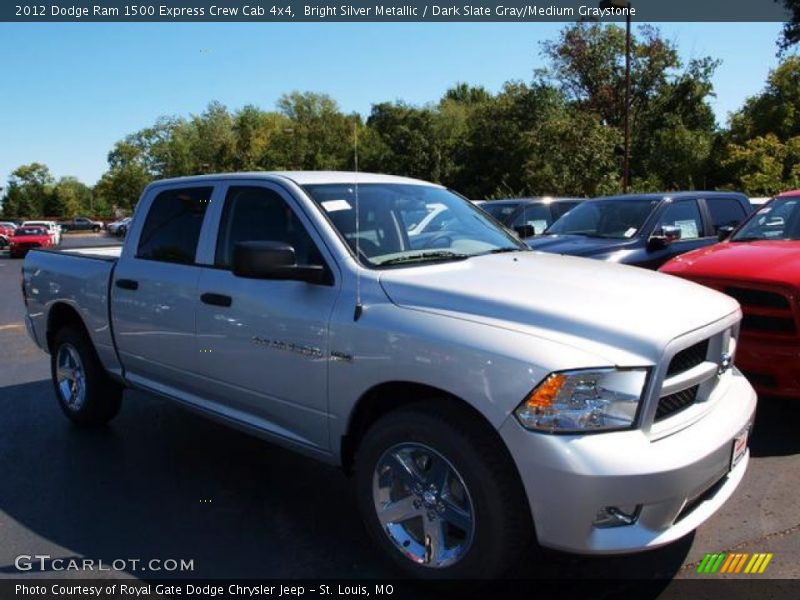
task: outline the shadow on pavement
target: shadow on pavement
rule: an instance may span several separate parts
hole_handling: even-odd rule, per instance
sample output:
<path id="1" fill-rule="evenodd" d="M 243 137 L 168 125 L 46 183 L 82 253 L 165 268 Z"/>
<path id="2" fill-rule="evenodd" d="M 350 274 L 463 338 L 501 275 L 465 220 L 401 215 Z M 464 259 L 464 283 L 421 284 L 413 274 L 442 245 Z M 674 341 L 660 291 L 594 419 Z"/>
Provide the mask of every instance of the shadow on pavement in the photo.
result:
<path id="1" fill-rule="evenodd" d="M 0 388 L 0 511 L 20 525 L 6 527 L 0 553 L 0 577 L 16 574 L 13 562 L 15 555 L 45 552 L 67 558 L 77 556 L 103 560 L 168 558 L 194 560 L 194 572 L 164 573 L 164 577 L 221 578 L 324 578 L 391 577 L 396 575 L 372 548 L 360 523 L 349 481 L 340 471 L 217 424 L 148 395 L 127 391 L 121 414 L 107 427 L 90 432 L 70 426 L 58 409 L 49 380 Z M 664 579 L 664 585 L 680 568 L 692 544 L 691 535 L 663 549 L 626 557 L 583 558 L 532 547 L 510 571 L 509 578 L 624 579 Z M 158 577 L 160 573 L 132 573 L 137 576 Z"/>
<path id="2" fill-rule="evenodd" d="M 798 426 L 800 426 L 800 399 L 765 397 L 759 397 L 755 424 L 750 442 L 750 449 L 752 457 L 781 456 L 793 455 L 800 453 L 800 435 L 798 435 Z"/>

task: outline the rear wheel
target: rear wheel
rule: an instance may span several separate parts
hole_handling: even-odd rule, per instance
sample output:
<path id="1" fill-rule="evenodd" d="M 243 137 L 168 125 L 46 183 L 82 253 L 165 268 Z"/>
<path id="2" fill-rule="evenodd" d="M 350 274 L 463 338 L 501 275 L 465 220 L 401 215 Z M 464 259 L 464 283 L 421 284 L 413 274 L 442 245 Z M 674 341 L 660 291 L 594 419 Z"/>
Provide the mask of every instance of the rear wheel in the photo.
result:
<path id="1" fill-rule="evenodd" d="M 496 577 L 509 567 L 532 536 L 529 512 L 518 474 L 496 432 L 473 416 L 453 411 L 442 412 L 419 405 L 392 412 L 378 420 L 366 433 L 357 452 L 355 470 L 359 506 L 369 534 L 399 568 L 412 576 L 421 578 Z"/>
<path id="2" fill-rule="evenodd" d="M 87 427 L 105 424 L 118 413 L 121 403 L 123 388 L 107 376 L 86 334 L 78 328 L 68 326 L 57 332 L 53 341 L 51 352 L 51 373 L 53 383 L 59 404 L 66 416 L 76 424 Z"/>

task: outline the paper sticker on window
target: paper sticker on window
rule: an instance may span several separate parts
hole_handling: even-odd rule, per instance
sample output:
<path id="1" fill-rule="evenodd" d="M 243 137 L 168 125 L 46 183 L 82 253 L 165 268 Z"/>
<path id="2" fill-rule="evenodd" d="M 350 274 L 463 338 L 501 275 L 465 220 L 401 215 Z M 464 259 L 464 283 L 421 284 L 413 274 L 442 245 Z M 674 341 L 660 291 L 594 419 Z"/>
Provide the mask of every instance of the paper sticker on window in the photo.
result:
<path id="1" fill-rule="evenodd" d="M 681 239 L 693 239 L 699 237 L 698 232 L 697 222 L 692 219 L 690 220 L 685 220 L 675 221 L 674 226 L 679 228 L 681 232 Z"/>
<path id="2" fill-rule="evenodd" d="M 637 229 L 633 227 L 632 227 L 628 229 L 623 234 L 625 238 L 630 238 L 636 233 Z"/>
<path id="3" fill-rule="evenodd" d="M 346 200 L 342 199 L 340 200 L 333 200 L 325 201 L 321 202 L 322 207 L 328 212 L 333 212 L 343 210 L 350 210 L 351 206 Z"/>
<path id="4" fill-rule="evenodd" d="M 547 220 L 534 220 L 528 222 L 534 229 L 534 231 L 537 235 L 542 233 L 547 227 Z"/>

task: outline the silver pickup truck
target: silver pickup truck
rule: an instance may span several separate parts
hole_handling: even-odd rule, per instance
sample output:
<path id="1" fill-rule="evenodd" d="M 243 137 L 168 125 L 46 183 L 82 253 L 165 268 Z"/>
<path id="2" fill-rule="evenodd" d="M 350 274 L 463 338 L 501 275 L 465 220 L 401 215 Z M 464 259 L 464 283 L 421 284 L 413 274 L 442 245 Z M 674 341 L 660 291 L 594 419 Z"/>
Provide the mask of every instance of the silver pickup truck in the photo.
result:
<path id="1" fill-rule="evenodd" d="M 531 251 L 487 214 L 441 186 L 405 178 L 357 173 L 283 172 L 189 177 L 153 183 L 143 192 L 123 247 L 30 252 L 22 269 L 29 335 L 50 355 L 55 393 L 65 414 L 79 426 L 101 425 L 116 416 L 125 387 L 149 391 L 269 440 L 342 467 L 352 474 L 367 530 L 384 552 L 409 574 L 421 577 L 498 576 L 528 542 L 577 553 L 626 553 L 653 548 L 685 536 L 711 516 L 738 487 L 748 463 L 747 437 L 756 406 L 755 392 L 733 365 L 741 311 L 734 299 L 683 280 L 630 267 Z M 431 227 L 419 225 L 432 209 L 445 214 Z"/>

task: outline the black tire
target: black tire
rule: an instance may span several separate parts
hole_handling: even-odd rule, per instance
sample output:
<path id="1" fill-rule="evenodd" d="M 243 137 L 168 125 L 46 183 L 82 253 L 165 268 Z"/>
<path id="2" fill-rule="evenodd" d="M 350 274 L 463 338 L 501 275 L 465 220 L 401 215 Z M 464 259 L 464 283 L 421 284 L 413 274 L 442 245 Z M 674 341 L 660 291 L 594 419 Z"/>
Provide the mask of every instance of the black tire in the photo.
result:
<path id="1" fill-rule="evenodd" d="M 101 231 L 101 227 L 99 226 L 94 226 L 93 225 L 92 230 L 94 233 L 98 233 Z"/>
<path id="2" fill-rule="evenodd" d="M 435 407 L 418 404 L 396 410 L 382 417 L 368 429 L 359 446 L 355 459 L 355 481 L 358 504 L 368 532 L 373 540 L 394 563 L 406 574 L 419 579 L 488 578 L 498 577 L 515 562 L 521 552 L 533 540 L 533 529 L 526 497 L 517 470 L 501 439 L 489 425 L 456 404 L 445 403 Z M 374 482 L 382 481 L 381 476 L 376 476 L 378 465 L 399 448 L 408 446 L 424 445 L 445 459 L 467 491 L 466 497 L 470 500 L 472 531 L 471 540 L 455 563 L 434 567 L 415 562 L 399 550 L 399 545 L 389 537 L 378 516 L 373 488 Z M 424 517 L 418 517 L 417 528 L 426 526 Z M 422 498 L 412 494 L 407 497 Z M 404 490 L 399 496 L 408 495 Z"/>
<path id="3" fill-rule="evenodd" d="M 73 326 L 66 326 L 58 331 L 54 337 L 51 350 L 51 377 L 58 402 L 65 415 L 75 424 L 82 427 L 94 427 L 104 425 L 118 414 L 121 404 L 123 387 L 108 377 L 99 360 L 91 342 L 82 330 Z M 71 379 L 59 376 L 59 363 L 61 359 L 66 371 L 71 370 L 73 374 L 78 370 L 71 367 L 76 363 L 83 375 L 81 384 L 74 383 Z M 71 393 L 72 403 L 67 398 L 66 393 Z M 82 387 L 82 395 L 78 393 Z"/>

